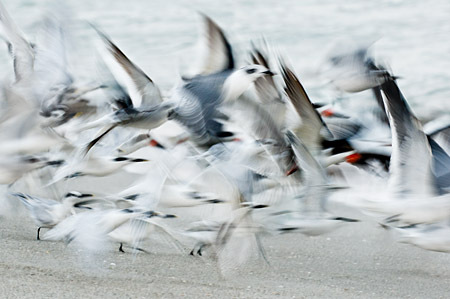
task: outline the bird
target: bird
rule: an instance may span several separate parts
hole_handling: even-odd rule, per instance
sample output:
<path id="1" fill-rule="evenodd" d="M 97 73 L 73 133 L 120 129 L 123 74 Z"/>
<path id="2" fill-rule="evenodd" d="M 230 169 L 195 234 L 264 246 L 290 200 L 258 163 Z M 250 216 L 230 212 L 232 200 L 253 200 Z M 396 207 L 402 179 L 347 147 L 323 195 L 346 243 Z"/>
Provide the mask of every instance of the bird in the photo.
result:
<path id="1" fill-rule="evenodd" d="M 373 59 L 368 54 L 369 47 L 356 47 L 358 48 L 352 51 L 345 51 L 331 54 L 327 61 L 331 67 L 326 73 L 331 78 L 331 82 L 340 90 L 351 93 L 360 92 L 380 85 L 390 79 L 395 78 L 387 71 L 376 67 Z"/>
<path id="2" fill-rule="evenodd" d="M 160 213 L 152 210 L 132 209 L 113 209 L 102 210 L 89 210 L 83 213 L 79 213 L 71 216 L 65 219 L 44 234 L 43 239 L 52 241 L 63 240 L 68 244 L 73 242 L 84 247 L 89 250 L 101 250 L 101 246 L 104 241 L 108 239 L 108 234 L 112 232 L 131 219 L 150 217 L 160 217 L 173 218 L 174 215 Z"/>
<path id="3" fill-rule="evenodd" d="M 157 141 L 158 140 L 153 139 L 151 135 L 147 133 L 142 133 L 132 137 L 132 138 L 121 144 L 117 149 L 117 154 L 121 156 L 130 154 L 138 150 L 143 147 L 148 146 L 154 146 L 162 149 L 166 148 Z"/>
<path id="4" fill-rule="evenodd" d="M 127 83 L 125 88 L 116 78 L 114 84 L 109 87 L 113 89 L 113 100 L 118 110 L 112 113 L 108 114 L 77 129 L 77 131 L 83 131 L 91 128 L 102 127 L 95 138 L 86 146 L 85 151 L 86 153 L 108 133 L 118 126 L 131 127 L 150 130 L 159 126 L 168 120 L 174 118 L 174 104 L 169 101 L 163 101 L 159 89 L 149 77 L 137 66 L 102 32 L 94 26 L 93 27 L 99 35 L 106 49 L 106 53 L 102 56 L 105 60 L 107 66 L 113 74 L 118 73 L 126 77 L 122 80 Z"/>
<path id="5" fill-rule="evenodd" d="M 390 191 L 393 196 L 398 198 L 402 198 L 414 196 L 434 196 L 438 194 L 435 178 L 432 171 L 432 152 L 427 138 L 418 119 L 414 116 L 394 79 L 388 79 L 381 87 L 382 96 L 388 117 L 390 125 L 392 137 L 392 152 L 390 162 L 390 171 L 389 185 Z"/>
<path id="6" fill-rule="evenodd" d="M 138 248 L 139 244 L 150 238 L 153 233 L 157 232 L 161 232 L 165 235 L 170 236 L 173 240 L 178 241 L 170 231 L 168 227 L 154 220 L 156 218 L 168 219 L 171 218 L 176 218 L 176 216 L 172 214 L 152 213 L 147 213 L 149 214 L 141 218 L 132 219 L 126 222 L 114 230 L 108 233 L 108 237 L 115 241 L 120 243 L 119 250 L 120 252 L 124 253 L 123 245 L 126 244 L 139 251 L 146 252 L 145 250 L 139 247 Z"/>
<path id="7" fill-rule="evenodd" d="M 393 227 L 386 225 L 382 225 L 384 229 L 390 230 L 395 233 L 397 240 L 401 243 L 410 244 L 415 246 L 426 250 L 439 252 L 450 253 L 450 245 L 449 232 L 450 228 L 447 223 L 441 223 L 426 225 L 419 225 L 415 224 L 402 227 Z"/>
<path id="8" fill-rule="evenodd" d="M 80 205 L 88 198 L 94 197 L 92 194 L 82 193 L 76 191 L 72 191 L 65 194 L 61 201 L 37 197 L 21 193 L 12 193 L 11 195 L 19 198 L 24 205 L 28 210 L 35 223 L 38 227 L 37 234 L 37 240 L 40 240 L 40 232 L 41 228 L 52 228 L 69 216 L 73 211 L 75 205 Z"/>
<path id="9" fill-rule="evenodd" d="M 208 37 L 208 43 L 210 50 L 206 58 L 206 63 L 203 71 L 196 75 L 190 78 L 183 78 L 180 84 L 175 88 L 171 97 L 172 101 L 176 103 L 175 112 L 175 120 L 185 126 L 191 134 L 191 139 L 199 146 L 210 146 L 222 140 L 226 140 L 233 139 L 233 134 L 223 130 L 222 120 L 228 118 L 217 109 L 224 103 L 235 100 L 250 87 L 250 85 L 258 79 L 264 76 L 272 76 L 273 72 L 261 65 L 248 65 L 236 69 L 231 46 L 225 36 L 221 28 L 208 17 L 203 15 L 204 20 L 207 27 Z"/>
<path id="10" fill-rule="evenodd" d="M 114 173 L 120 169 L 128 165 L 135 163 L 139 163 L 148 162 L 148 159 L 125 157 L 121 156 L 117 157 L 93 156 L 89 156 L 88 158 L 80 161 L 76 159 L 62 167 L 56 172 L 50 184 L 55 183 L 63 179 L 69 179 L 78 177 L 83 176 L 93 176 L 100 177 L 109 175 Z"/>

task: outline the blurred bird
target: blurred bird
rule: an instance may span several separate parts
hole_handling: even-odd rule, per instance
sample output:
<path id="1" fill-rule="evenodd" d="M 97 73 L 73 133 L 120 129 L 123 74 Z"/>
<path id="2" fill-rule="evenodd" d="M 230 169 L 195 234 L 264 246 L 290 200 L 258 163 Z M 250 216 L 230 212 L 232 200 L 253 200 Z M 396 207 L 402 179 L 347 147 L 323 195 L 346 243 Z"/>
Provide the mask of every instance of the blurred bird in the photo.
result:
<path id="1" fill-rule="evenodd" d="M 38 227 L 37 234 L 37 240 L 41 240 L 39 235 L 41 228 L 52 228 L 73 213 L 74 206 L 78 205 L 82 205 L 86 198 L 92 197 L 94 195 L 82 193 L 76 191 L 72 191 L 67 193 L 61 201 L 57 201 L 52 199 L 47 199 L 36 197 L 21 193 L 13 193 L 12 195 L 19 198 L 24 205 L 29 211 L 31 216 Z"/>
<path id="2" fill-rule="evenodd" d="M 191 132 L 193 141 L 200 146 L 209 146 L 218 142 L 223 139 L 233 139 L 233 133 L 224 131 L 221 121 L 228 117 L 219 112 L 218 108 L 224 103 L 235 100 L 244 92 L 249 88 L 251 84 L 261 77 L 274 75 L 271 71 L 265 67 L 260 65 L 248 65 L 236 70 L 232 50 L 232 49 L 223 32 L 210 18 L 203 16 L 207 27 L 209 36 L 208 43 L 210 50 L 206 58 L 207 63 L 201 73 L 191 78 L 183 78 L 182 82 L 174 91 L 172 98 L 177 104 L 175 109 L 176 113 L 176 120 L 182 124 Z"/>
<path id="3" fill-rule="evenodd" d="M 103 127 L 95 138 L 86 146 L 86 153 L 107 134 L 117 126 L 124 126 L 150 130 L 159 126 L 169 119 L 173 117 L 174 112 L 173 107 L 173 103 L 167 102 L 163 102 L 159 89 L 147 75 L 143 71 L 127 58 L 123 52 L 104 34 L 94 27 L 102 40 L 107 52 L 103 57 L 107 66 L 114 75 L 125 77 L 123 80 L 126 84 L 125 90 L 117 78 L 113 87 L 114 93 L 113 101 L 119 110 L 78 128 L 78 132 L 97 127 Z"/>

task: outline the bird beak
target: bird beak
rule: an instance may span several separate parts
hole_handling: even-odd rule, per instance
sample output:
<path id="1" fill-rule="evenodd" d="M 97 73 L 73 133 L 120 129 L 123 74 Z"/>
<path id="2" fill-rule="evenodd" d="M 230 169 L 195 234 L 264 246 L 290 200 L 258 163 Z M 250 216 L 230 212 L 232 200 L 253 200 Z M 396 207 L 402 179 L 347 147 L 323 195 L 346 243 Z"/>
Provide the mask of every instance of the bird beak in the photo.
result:
<path id="1" fill-rule="evenodd" d="M 169 120 L 174 119 L 177 115 L 177 114 L 174 109 L 171 109 L 168 113 L 167 117 L 168 119 Z"/>
<path id="2" fill-rule="evenodd" d="M 149 145 L 153 147 L 157 147 L 163 149 L 164 149 L 166 148 L 157 141 L 158 140 L 152 139 L 149 144 Z"/>
<path id="3" fill-rule="evenodd" d="M 269 70 L 265 71 L 262 73 L 266 75 L 272 76 L 276 75 L 276 74 Z"/>
<path id="4" fill-rule="evenodd" d="M 177 216 L 172 214 L 167 214 L 162 217 L 164 218 L 177 218 Z"/>
<path id="5" fill-rule="evenodd" d="M 84 193 L 80 195 L 79 198 L 91 197 L 95 197 L 94 196 L 93 194 L 84 194 Z"/>
<path id="6" fill-rule="evenodd" d="M 225 201 L 218 199 L 209 199 L 211 200 L 207 200 L 204 202 L 214 204 L 218 203 L 222 203 Z"/>
<path id="7" fill-rule="evenodd" d="M 136 159 L 132 159 L 131 162 L 149 162 L 149 160 L 145 159 L 138 158 Z"/>

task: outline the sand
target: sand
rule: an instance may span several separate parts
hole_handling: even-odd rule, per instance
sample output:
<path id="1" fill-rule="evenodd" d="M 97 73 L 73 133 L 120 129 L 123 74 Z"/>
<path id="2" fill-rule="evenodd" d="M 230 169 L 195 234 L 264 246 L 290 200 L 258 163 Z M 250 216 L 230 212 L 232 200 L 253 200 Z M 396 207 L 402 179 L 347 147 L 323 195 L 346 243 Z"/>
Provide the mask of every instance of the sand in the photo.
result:
<path id="1" fill-rule="evenodd" d="M 169 244 L 148 242 L 142 245 L 149 253 L 135 253 L 127 247 L 126 253 L 120 253 L 115 244 L 100 256 L 87 258 L 74 248 L 61 242 L 36 241 L 34 224 L 25 217 L 4 218 L 0 220 L 1 251 L 0 260 L 0 297 L 5 298 L 162 298 L 182 297 L 195 298 L 205 297 L 228 298 L 406 298 L 447 298 L 450 293 L 450 254 L 425 251 L 411 246 L 394 242 L 391 236 L 374 222 L 367 221 L 353 225 L 348 225 L 328 235 L 316 237 L 307 237 L 297 234 L 290 234 L 263 237 L 263 242 L 270 265 L 260 262 L 243 268 L 225 278 L 220 275 L 214 257 L 207 251 L 203 257 L 193 257 L 188 255 L 190 248 L 186 247 L 182 252 Z"/>

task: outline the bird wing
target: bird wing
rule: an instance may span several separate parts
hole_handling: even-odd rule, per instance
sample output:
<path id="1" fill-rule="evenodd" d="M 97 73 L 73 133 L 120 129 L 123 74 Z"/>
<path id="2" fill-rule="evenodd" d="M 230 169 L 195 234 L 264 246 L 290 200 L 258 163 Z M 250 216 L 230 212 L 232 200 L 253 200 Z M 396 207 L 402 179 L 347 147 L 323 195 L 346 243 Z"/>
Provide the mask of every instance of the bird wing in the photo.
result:
<path id="1" fill-rule="evenodd" d="M 33 73 L 34 55 L 33 49 L 28 41 L 24 37 L 20 30 L 11 18 L 6 9 L 1 2 L 0 5 L 0 21 L 3 28 L 3 31 L 8 42 L 12 49 L 12 53 L 14 61 L 14 71 L 16 79 L 16 82 L 18 82 L 25 78 L 29 76 Z"/>
<path id="2" fill-rule="evenodd" d="M 206 53 L 204 56 L 203 64 L 199 73 L 199 74 L 206 75 L 215 73 L 234 68 L 234 60 L 232 52 L 232 48 L 225 36 L 222 30 L 212 19 L 205 15 L 201 14 L 203 18 L 205 25 Z"/>
<path id="3" fill-rule="evenodd" d="M 400 197 L 406 195 L 418 194 L 423 195 L 436 195 L 435 181 L 432 172 L 432 154 L 429 143 L 426 136 L 422 130 L 419 122 L 413 114 L 398 87 L 394 79 L 389 79 L 381 86 L 383 99 L 390 125 L 392 134 L 392 152 L 390 166 L 390 186 L 392 192 Z"/>
<path id="4" fill-rule="evenodd" d="M 34 91 L 36 99 L 41 105 L 44 112 L 55 100 L 57 105 L 60 99 L 60 95 L 66 91 L 73 83 L 74 79 L 68 70 L 67 45 L 68 37 L 67 18 L 63 21 L 60 16 L 49 15 L 44 20 L 38 36 L 38 45 L 36 49 L 34 68 L 35 78 L 38 84 L 34 84 Z"/>
<path id="5" fill-rule="evenodd" d="M 297 113 L 300 117 L 302 122 L 301 126 L 298 131 L 300 131 L 303 142 L 309 147 L 313 147 L 318 148 L 321 137 L 320 135 L 322 128 L 325 128 L 331 140 L 332 135 L 327 129 L 325 124 L 320 116 L 313 106 L 305 90 L 299 80 L 290 68 L 282 61 L 280 61 L 281 72 L 286 86 L 285 89 L 287 95 Z"/>
<path id="6" fill-rule="evenodd" d="M 100 36 L 107 51 L 106 55 L 101 56 L 103 59 L 118 83 L 124 86 L 130 97 L 133 107 L 137 107 L 144 106 L 149 107 L 154 106 L 162 102 L 162 97 L 159 89 L 153 81 L 136 65 L 101 31 L 94 27 L 94 28 Z"/>

